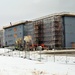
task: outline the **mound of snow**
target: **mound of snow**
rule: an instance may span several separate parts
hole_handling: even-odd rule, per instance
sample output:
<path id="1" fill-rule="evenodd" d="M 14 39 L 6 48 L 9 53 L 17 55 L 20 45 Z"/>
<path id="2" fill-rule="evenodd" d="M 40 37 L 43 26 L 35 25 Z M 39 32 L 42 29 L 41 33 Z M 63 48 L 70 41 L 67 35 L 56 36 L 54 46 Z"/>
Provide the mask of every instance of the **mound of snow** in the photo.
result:
<path id="1" fill-rule="evenodd" d="M 12 50 L 5 48 L 0 48 L 0 54 L 3 53 L 10 51 Z"/>
<path id="2" fill-rule="evenodd" d="M 49 62 L 44 62 L 34 61 L 26 59 L 16 57 L 12 57 L 0 56 L 0 75 L 75 75 L 75 70 L 74 72 L 75 68 L 75 65 L 70 65 L 68 64 L 69 65 L 63 64 L 61 64 Z"/>

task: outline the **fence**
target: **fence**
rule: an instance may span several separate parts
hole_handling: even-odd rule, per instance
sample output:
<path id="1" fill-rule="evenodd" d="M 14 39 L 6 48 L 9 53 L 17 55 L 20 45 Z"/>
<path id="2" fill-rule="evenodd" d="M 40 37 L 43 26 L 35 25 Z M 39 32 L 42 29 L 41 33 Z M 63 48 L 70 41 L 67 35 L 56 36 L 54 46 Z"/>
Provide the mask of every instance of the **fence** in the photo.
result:
<path id="1" fill-rule="evenodd" d="M 61 52 L 63 53 L 56 53 L 57 50 L 41 51 L 42 50 L 34 51 L 36 50 L 32 51 L 20 51 L 16 50 L 12 51 L 14 50 L 9 50 L 8 48 L 7 52 L 5 48 L 3 52 L 0 52 L 0 55 L 3 56 L 7 56 L 18 57 L 26 59 L 25 58 L 32 60 L 44 62 L 54 62 L 66 64 L 74 64 L 75 66 L 75 50 L 73 49 L 72 51 L 71 49 L 69 53 L 68 51 L 70 50 L 65 50 L 65 53 Z M 59 51 L 60 51 L 60 50 L 59 49 Z M 63 51 L 63 50 L 62 49 L 62 51 Z M 52 53 L 51 54 L 51 52 L 52 52 Z"/>

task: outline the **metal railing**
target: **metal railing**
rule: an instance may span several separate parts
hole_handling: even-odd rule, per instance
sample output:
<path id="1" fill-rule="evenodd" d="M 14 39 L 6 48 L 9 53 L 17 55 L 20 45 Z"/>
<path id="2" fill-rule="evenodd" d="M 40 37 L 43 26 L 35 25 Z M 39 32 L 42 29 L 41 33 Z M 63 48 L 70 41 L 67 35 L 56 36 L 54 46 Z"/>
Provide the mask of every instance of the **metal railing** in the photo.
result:
<path id="1" fill-rule="evenodd" d="M 75 65 L 75 50 L 73 48 L 72 52 L 74 50 L 74 52 L 68 53 L 68 50 L 65 50 L 65 53 L 61 52 L 63 53 L 56 53 L 56 51 L 60 51 L 61 50 L 56 50 L 52 49 L 54 50 L 46 50 L 44 51 L 40 50 L 34 51 L 36 50 L 32 51 L 23 50 L 25 51 L 14 50 L 13 52 L 13 50 L 7 51 L 2 52 L 4 53 L 0 53 L 0 56 L 7 56 L 18 57 L 22 58 L 26 59 L 24 58 L 37 61 L 41 61 L 42 63 L 42 61 L 47 62 L 54 62 L 66 64 L 71 64 Z M 52 52 L 54 53 L 51 53 Z"/>

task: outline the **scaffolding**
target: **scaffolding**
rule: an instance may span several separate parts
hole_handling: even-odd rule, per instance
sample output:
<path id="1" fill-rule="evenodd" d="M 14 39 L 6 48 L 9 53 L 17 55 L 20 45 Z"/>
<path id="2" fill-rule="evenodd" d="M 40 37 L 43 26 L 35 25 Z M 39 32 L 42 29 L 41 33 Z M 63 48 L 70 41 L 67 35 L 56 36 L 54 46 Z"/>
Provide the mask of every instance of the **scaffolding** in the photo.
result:
<path id="1" fill-rule="evenodd" d="M 44 18 L 34 21 L 34 30 L 35 40 L 35 44 L 43 44 L 48 47 L 51 48 L 61 48 L 62 46 L 62 25 L 61 16 L 55 15 L 57 16 L 53 15 L 55 16 L 51 16 Z"/>
<path id="2" fill-rule="evenodd" d="M 35 21 L 34 24 L 34 29 L 35 35 L 34 33 L 35 37 L 35 44 L 39 44 L 38 45 L 43 43 L 43 20 L 37 20 L 39 21 Z"/>

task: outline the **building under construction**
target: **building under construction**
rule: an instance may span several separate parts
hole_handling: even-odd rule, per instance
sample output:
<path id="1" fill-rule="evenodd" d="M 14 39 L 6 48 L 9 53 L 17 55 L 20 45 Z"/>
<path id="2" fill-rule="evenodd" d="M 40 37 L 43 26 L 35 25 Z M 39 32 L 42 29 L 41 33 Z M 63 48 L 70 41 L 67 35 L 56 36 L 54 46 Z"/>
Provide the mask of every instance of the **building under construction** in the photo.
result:
<path id="1" fill-rule="evenodd" d="M 36 19 L 33 21 L 34 28 L 34 32 L 35 36 L 34 39 L 36 44 L 41 45 L 39 44 L 44 44 L 46 47 L 51 48 L 74 48 L 75 47 L 74 43 L 75 45 L 75 14 L 67 13 L 60 13 L 56 14 L 50 15 Z"/>
<path id="2" fill-rule="evenodd" d="M 10 46 L 10 45 L 14 45 L 15 44 L 15 40 L 18 38 L 24 38 L 24 36 L 26 36 L 30 35 L 32 38 L 32 44 L 37 45 L 41 45 L 45 46 L 50 49 L 51 47 L 51 49 L 56 48 L 75 48 L 75 14 L 69 13 L 57 13 L 59 14 L 54 14 L 43 17 L 36 19 L 35 19 L 32 21 L 28 21 L 24 22 L 11 25 L 9 27 L 5 27 L 4 30 L 4 37 L 5 45 Z"/>

